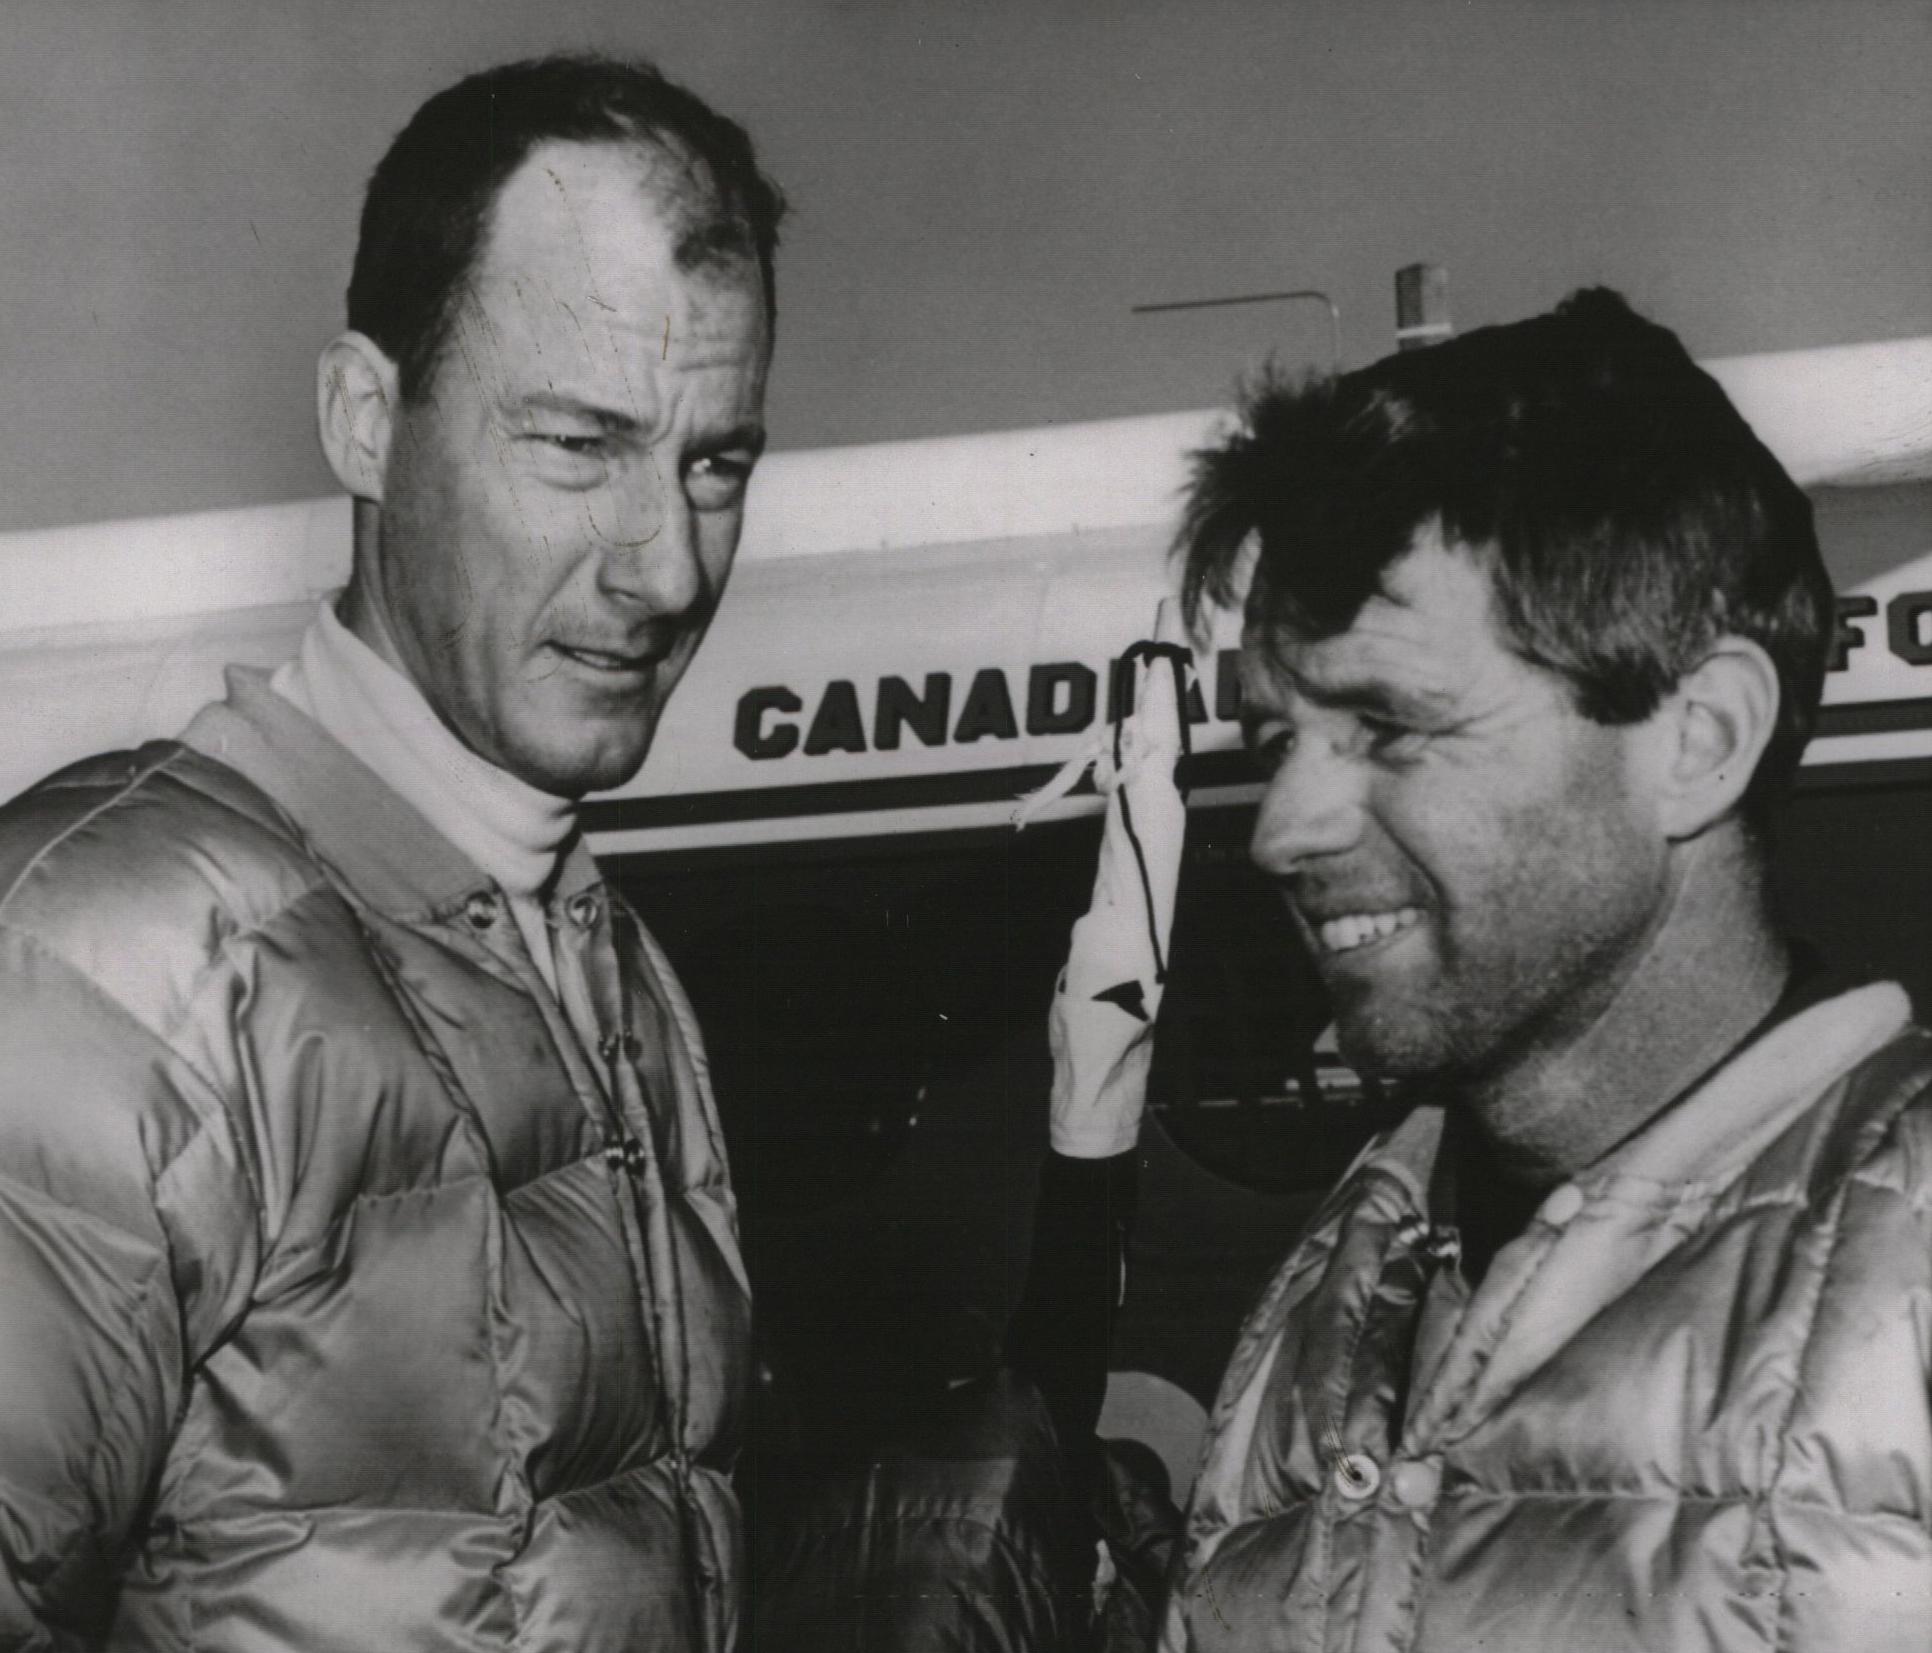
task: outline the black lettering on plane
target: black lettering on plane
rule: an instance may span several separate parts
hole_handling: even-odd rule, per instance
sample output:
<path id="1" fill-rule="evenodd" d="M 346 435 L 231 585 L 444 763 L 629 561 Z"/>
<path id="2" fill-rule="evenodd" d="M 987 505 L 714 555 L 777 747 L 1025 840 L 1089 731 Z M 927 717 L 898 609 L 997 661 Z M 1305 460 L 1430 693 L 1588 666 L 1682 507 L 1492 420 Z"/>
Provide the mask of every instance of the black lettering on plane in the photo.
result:
<path id="1" fill-rule="evenodd" d="M 885 676 L 879 682 L 875 704 L 874 745 L 879 750 L 898 750 L 902 728 L 908 728 L 926 747 L 945 745 L 951 693 L 951 675 L 942 671 L 925 674 L 923 694 L 915 696 L 909 684 L 899 676 Z"/>
<path id="2" fill-rule="evenodd" d="M 802 710 L 803 702 L 790 688 L 781 685 L 753 688 L 740 697 L 735 715 L 733 744 L 742 755 L 751 760 L 767 760 L 785 757 L 797 747 L 800 735 L 794 723 L 775 723 L 767 730 L 764 719 L 769 712 L 794 713 Z"/>
<path id="3" fill-rule="evenodd" d="M 1902 661 L 1915 666 L 1932 664 L 1932 638 L 1928 638 L 1922 621 L 1932 613 L 1932 590 L 1898 593 L 1886 606 L 1888 641 L 1891 652 Z"/>
<path id="4" fill-rule="evenodd" d="M 1855 594 L 1837 597 L 1837 622 L 1827 669 L 1833 672 L 1848 669 L 1850 651 L 1865 646 L 1867 640 L 1861 627 L 1853 623 L 1856 619 L 1873 615 L 1877 612 L 1877 601 L 1869 596 Z"/>
<path id="5" fill-rule="evenodd" d="M 1003 672 L 991 667 L 978 671 L 969 687 L 954 734 L 955 743 L 967 744 L 987 736 L 1008 740 L 1018 738 L 1018 730 L 1011 699 Z"/>
<path id="6" fill-rule="evenodd" d="M 1886 645 L 1890 655 L 1911 666 L 1932 666 L 1932 627 L 1926 623 L 1932 616 L 1932 590 L 1899 592 L 1885 604 Z M 1865 594 L 1850 594 L 1837 597 L 1837 623 L 1827 667 L 1832 673 L 1849 669 L 1851 651 L 1867 646 L 1870 640 L 1860 622 L 1879 613 L 1877 600 Z"/>
<path id="7" fill-rule="evenodd" d="M 805 704 L 790 686 L 766 685 L 744 691 L 734 712 L 733 746 L 748 759 L 769 760 L 790 756 L 899 750 L 908 732 L 926 747 L 1018 740 L 1021 726 L 1005 670 L 990 666 L 974 672 L 953 721 L 953 673 L 926 672 L 917 691 L 907 676 L 882 675 L 873 692 L 870 748 L 858 686 L 852 680 L 832 680 L 824 688 L 805 729 L 795 719 Z M 1025 728 L 1033 736 L 1072 735 L 1091 728 L 1100 709 L 1100 673 L 1081 661 L 1061 661 L 1032 665 L 1026 683 Z M 1912 665 L 1932 665 L 1932 590 L 1901 593 L 1884 606 L 1888 651 Z M 1240 708 L 1239 649 L 1225 648 L 1216 653 L 1211 713 L 1204 681 L 1189 682 L 1185 709 L 1190 724 L 1237 720 Z M 1830 670 L 1845 670 L 1852 651 L 1872 642 L 1860 622 L 1878 615 L 1880 605 L 1870 596 L 1854 594 L 1839 598 Z M 1108 664 L 1105 714 L 1109 719 L 1138 684 L 1117 658 Z"/>
<path id="8" fill-rule="evenodd" d="M 855 685 L 850 680 L 834 680 L 827 685 L 806 736 L 803 751 L 809 757 L 833 751 L 862 753 L 867 749 Z"/>
<path id="9" fill-rule="evenodd" d="M 1080 662 L 1060 662 L 1033 666 L 1029 672 L 1027 702 L 1027 732 L 1031 735 L 1080 733 L 1092 723 L 1095 714 L 1097 677 L 1093 669 Z M 1059 704 L 1062 687 L 1066 690 L 1065 704 Z"/>

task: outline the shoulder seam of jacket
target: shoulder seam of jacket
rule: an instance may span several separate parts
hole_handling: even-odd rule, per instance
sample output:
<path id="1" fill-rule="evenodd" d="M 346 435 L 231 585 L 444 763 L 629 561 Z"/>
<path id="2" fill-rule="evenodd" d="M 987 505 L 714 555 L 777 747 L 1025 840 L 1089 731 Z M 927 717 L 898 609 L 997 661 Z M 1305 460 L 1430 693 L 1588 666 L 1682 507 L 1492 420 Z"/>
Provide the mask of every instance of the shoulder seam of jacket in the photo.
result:
<path id="1" fill-rule="evenodd" d="M 258 938 L 268 927 L 320 890 L 339 894 L 308 842 L 286 821 L 255 817 L 184 776 L 173 777 L 200 801 L 273 840 L 278 838 L 304 870 L 303 883 L 269 910 L 244 923 L 228 904 L 216 902 L 215 911 L 235 922 L 197 972 L 183 996 L 183 1017 L 225 966 L 232 968 L 226 948 Z M 136 789 L 185 758 L 221 763 L 177 741 L 157 760 L 133 776 L 40 847 L 0 899 L 0 926 L 19 936 L 33 940 L 41 954 L 60 963 L 178 1057 L 170 1041 L 181 1024 L 180 1018 L 160 1031 L 150 1029 L 99 982 L 47 944 L 37 931 L 6 923 L 5 907 L 15 892 L 54 851 L 91 823 L 127 799 Z M 182 1057 L 183 1064 L 195 1071 L 219 1106 L 222 1089 Z M 254 783 L 227 765 L 222 765 L 252 788 Z"/>
<path id="2" fill-rule="evenodd" d="M 171 764 L 185 748 L 177 746 L 127 778 L 120 786 L 77 817 L 33 854 L 4 892 L 0 892 L 0 913 L 20 888 L 53 852 L 82 830 L 123 801 L 128 795 Z"/>
<path id="3" fill-rule="evenodd" d="M 4 892 L 0 892 L 0 915 L 24 883 L 48 858 L 85 828 L 125 802 L 138 789 L 187 760 L 217 764 L 257 793 L 261 789 L 239 770 L 177 741 L 154 761 L 126 779 L 109 794 L 73 820 L 35 852 Z M 267 818 L 249 812 L 198 783 L 190 774 L 171 774 L 173 778 L 198 801 L 272 839 L 283 841 L 294 857 L 308 865 L 310 875 L 303 888 L 262 920 L 265 924 L 320 884 L 330 884 L 325 873 L 316 865 L 316 854 L 271 798 L 261 794 L 274 812 Z M 260 926 L 236 930 L 236 937 L 252 935 Z"/>

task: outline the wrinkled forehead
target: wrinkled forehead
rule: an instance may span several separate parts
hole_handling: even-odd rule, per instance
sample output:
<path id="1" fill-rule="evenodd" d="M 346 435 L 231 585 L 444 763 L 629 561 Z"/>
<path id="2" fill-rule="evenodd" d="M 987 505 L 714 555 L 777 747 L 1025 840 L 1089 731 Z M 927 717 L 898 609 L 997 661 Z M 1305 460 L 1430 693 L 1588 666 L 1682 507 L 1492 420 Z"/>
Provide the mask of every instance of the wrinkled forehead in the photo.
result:
<path id="1" fill-rule="evenodd" d="M 538 146 L 499 187 L 469 284 L 478 297 L 532 282 L 565 298 L 579 294 L 595 307 L 609 306 L 618 290 L 647 278 L 698 297 L 739 296 L 762 289 L 760 273 L 748 226 L 733 213 L 703 166 L 680 150 L 649 140 L 634 142 L 551 142 Z"/>
<path id="2" fill-rule="evenodd" d="M 1243 624 L 1237 668 L 1240 702 L 1244 710 L 1281 709 L 1305 697 L 1310 684 L 1309 666 L 1322 644 L 1346 636 L 1346 632 L 1322 638 L 1279 621 L 1250 619 Z"/>
<path id="3" fill-rule="evenodd" d="M 530 376 L 597 383 L 615 376 L 630 385 L 651 364 L 672 370 L 727 365 L 760 375 L 769 350 L 770 326 L 755 260 L 709 258 L 693 269 L 683 251 L 687 240 L 663 183 L 670 159 L 634 145 L 572 143 L 542 145 L 505 182 L 495 202 L 487 236 L 455 310 L 446 358 L 460 355 L 473 379 L 487 387 Z"/>
<path id="4" fill-rule="evenodd" d="M 1239 671 L 1244 696 L 1271 703 L 1288 694 L 1318 698 L 1347 693 L 1362 685 L 1447 686 L 1460 676 L 1481 669 L 1493 658 L 1517 653 L 1501 621 L 1491 557 L 1482 550 L 1444 540 L 1436 525 L 1419 530 L 1409 549 L 1387 565 L 1346 620 L 1321 625 L 1291 604 L 1250 600 L 1244 613 Z"/>

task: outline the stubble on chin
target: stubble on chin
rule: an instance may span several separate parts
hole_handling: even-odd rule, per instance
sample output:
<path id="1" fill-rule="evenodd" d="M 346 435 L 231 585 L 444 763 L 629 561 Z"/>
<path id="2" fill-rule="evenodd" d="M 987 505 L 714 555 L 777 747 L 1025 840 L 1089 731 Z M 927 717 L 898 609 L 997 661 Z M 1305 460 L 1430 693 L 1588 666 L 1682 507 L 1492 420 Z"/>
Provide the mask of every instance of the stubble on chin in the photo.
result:
<path id="1" fill-rule="evenodd" d="M 1336 995 L 1335 1014 L 1338 1049 L 1348 1065 L 1363 1074 L 1392 1083 L 1408 1083 L 1458 1071 L 1466 1054 L 1460 1047 L 1453 1014 L 1445 1008 L 1410 999 L 1377 1005 L 1371 993 L 1360 992 L 1352 1005 L 1345 993 Z"/>

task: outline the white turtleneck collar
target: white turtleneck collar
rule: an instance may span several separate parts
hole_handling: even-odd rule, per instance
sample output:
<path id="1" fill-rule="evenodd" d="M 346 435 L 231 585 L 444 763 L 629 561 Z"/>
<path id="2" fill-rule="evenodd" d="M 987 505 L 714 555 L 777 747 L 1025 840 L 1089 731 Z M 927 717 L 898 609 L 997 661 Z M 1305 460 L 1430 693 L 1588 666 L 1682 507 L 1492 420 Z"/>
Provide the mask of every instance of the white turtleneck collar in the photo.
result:
<path id="1" fill-rule="evenodd" d="M 470 751 L 446 727 L 415 684 L 350 632 L 325 601 L 302 639 L 297 655 L 273 674 L 270 685 L 360 759 L 507 894 L 527 939 L 541 922 L 541 894 L 554 877 L 577 820 L 574 802 L 539 790 Z M 546 977 L 552 971 L 548 947 L 533 945 L 531 951 Z"/>

